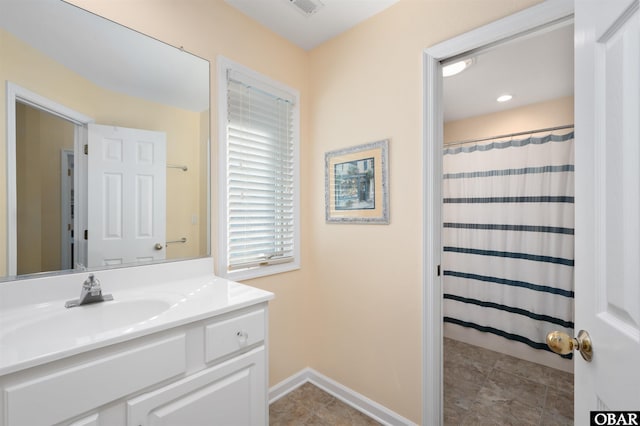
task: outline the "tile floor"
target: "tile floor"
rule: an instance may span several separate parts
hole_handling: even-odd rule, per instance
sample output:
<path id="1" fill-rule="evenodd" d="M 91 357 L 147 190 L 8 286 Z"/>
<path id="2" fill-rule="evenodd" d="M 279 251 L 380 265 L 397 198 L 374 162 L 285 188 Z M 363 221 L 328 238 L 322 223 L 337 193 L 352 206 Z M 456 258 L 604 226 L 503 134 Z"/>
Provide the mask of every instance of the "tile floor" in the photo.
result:
<path id="1" fill-rule="evenodd" d="M 444 425 L 498 426 L 503 425 L 561 426 L 573 425 L 573 375 L 533 363 L 449 339 L 444 340 Z M 377 422 L 311 384 L 306 383 L 270 405 L 269 426 L 361 426 L 380 425 Z"/>
<path id="2" fill-rule="evenodd" d="M 269 426 L 275 426 L 377 426 L 379 423 L 332 396 L 310 383 L 306 383 L 293 391 L 271 404 L 269 412 Z"/>
<path id="3" fill-rule="evenodd" d="M 573 375 L 568 373 L 474 346 L 450 339 L 444 339 L 444 425 L 514 425 L 557 426 L 573 425 Z"/>

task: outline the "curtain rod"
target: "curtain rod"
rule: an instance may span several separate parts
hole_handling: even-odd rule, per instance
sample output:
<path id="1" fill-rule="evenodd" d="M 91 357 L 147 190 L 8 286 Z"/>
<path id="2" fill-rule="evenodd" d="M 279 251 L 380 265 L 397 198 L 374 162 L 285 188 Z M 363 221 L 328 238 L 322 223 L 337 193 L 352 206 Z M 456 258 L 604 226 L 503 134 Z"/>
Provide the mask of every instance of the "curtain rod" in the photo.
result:
<path id="1" fill-rule="evenodd" d="M 459 141 L 444 144 L 443 146 L 446 147 L 471 143 L 478 142 L 486 141 L 496 139 L 507 138 L 517 136 L 528 135 L 536 133 L 547 132 L 551 132 L 557 130 L 572 128 L 574 127 L 573 123 L 568 125 L 565 125 L 553 127 L 521 132 L 507 134 L 489 137 Z"/>

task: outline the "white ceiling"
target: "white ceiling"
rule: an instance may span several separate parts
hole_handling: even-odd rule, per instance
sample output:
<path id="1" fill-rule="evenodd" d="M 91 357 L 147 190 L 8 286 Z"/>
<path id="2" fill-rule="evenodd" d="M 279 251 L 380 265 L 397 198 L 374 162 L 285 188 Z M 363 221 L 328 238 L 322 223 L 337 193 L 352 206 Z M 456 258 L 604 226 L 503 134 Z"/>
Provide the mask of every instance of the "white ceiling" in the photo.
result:
<path id="1" fill-rule="evenodd" d="M 517 107 L 573 94 L 573 25 L 561 24 L 549 29 L 504 44 L 475 56 L 473 65 L 462 73 L 444 80 L 444 121 L 455 120 Z M 324 5 L 313 15 L 305 16 L 293 7 L 292 0 L 224 0 L 229 4 L 291 42 L 308 51 L 389 7 L 399 0 L 321 0 Z M 495 101 L 499 95 L 507 92 L 514 96 L 511 101 L 501 104 Z"/>
<path id="2" fill-rule="evenodd" d="M 307 0 L 311 2 L 322 4 L 313 15 L 305 15 L 296 8 L 293 3 L 299 0 L 225 0 L 227 3 L 293 43 L 304 49 L 309 50 L 349 29 L 394 4 L 400 0 Z"/>
<path id="3" fill-rule="evenodd" d="M 444 78 L 444 121 L 456 120 L 518 107 L 561 97 L 573 95 L 573 25 L 569 23 L 552 30 L 546 30 L 502 44 L 490 50 L 471 56 L 474 62 L 468 69 L 457 75 Z M 506 93 L 510 94 L 514 97 L 510 102 L 498 103 L 495 98 Z"/>
<path id="4" fill-rule="evenodd" d="M 209 109 L 209 62 L 152 38 L 143 36 L 139 33 L 59 0 L 0 0 L 0 27 L 51 58 L 101 87 L 152 101 L 199 112 Z M 0 60 L 13 60 L 2 56 Z"/>

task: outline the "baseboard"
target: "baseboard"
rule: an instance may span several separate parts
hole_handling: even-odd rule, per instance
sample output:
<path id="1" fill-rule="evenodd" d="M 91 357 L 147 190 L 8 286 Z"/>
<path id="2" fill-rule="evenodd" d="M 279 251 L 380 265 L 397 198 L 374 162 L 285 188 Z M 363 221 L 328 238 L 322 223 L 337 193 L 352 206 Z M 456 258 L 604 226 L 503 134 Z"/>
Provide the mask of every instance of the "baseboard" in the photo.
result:
<path id="1" fill-rule="evenodd" d="M 269 404 L 271 404 L 294 390 L 305 383 L 310 381 L 311 375 L 311 368 L 306 368 L 295 374 L 273 386 L 269 390 Z"/>
<path id="2" fill-rule="evenodd" d="M 270 404 L 276 401 L 305 383 L 309 382 L 340 400 L 384 425 L 393 426 L 414 426 L 414 423 L 370 399 L 325 376 L 310 368 L 306 368 L 292 376 L 273 386 L 269 391 L 269 400 Z"/>

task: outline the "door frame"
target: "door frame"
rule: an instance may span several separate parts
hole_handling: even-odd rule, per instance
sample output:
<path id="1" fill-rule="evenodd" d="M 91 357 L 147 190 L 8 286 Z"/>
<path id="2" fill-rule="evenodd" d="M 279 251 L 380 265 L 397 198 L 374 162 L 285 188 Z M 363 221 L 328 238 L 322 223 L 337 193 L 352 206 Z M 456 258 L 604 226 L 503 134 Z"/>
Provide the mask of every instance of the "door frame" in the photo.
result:
<path id="1" fill-rule="evenodd" d="M 47 98 L 9 81 L 6 81 L 6 89 L 7 145 L 6 149 L 7 185 L 7 215 L 6 222 L 7 248 L 6 271 L 8 276 L 17 276 L 17 200 L 16 177 L 16 103 L 20 102 L 49 113 L 71 122 L 75 125 L 74 138 L 74 146 L 78 146 L 84 132 L 82 128 L 96 120 Z M 74 177 L 74 186 L 78 189 L 78 173 Z M 78 164 L 78 151 L 76 150 L 75 164 Z M 77 239 L 77 232 L 73 238 Z"/>
<path id="2" fill-rule="evenodd" d="M 61 173 L 60 180 L 60 189 L 61 221 L 60 225 L 61 235 L 61 269 L 68 269 L 73 257 L 72 250 L 69 245 L 69 238 L 68 219 L 71 215 L 72 209 L 71 205 L 72 201 L 71 196 L 71 185 L 64 171 L 73 169 L 73 163 L 75 154 L 75 150 L 67 149 L 61 149 L 60 154 Z M 71 176 L 75 177 L 75 171 Z M 70 269 L 74 269 L 72 264 Z"/>
<path id="3" fill-rule="evenodd" d="M 423 50 L 423 186 L 424 190 L 423 205 L 423 271 L 422 275 L 423 299 L 423 360 L 422 371 L 423 405 L 422 424 L 436 425 L 443 423 L 443 357 L 442 348 L 443 336 L 442 313 L 442 280 L 440 272 L 441 258 L 441 208 L 443 121 L 443 94 L 442 61 L 449 60 L 472 51 L 484 49 L 531 33 L 551 24 L 569 19 L 574 15 L 574 0 L 549 0 Z"/>

